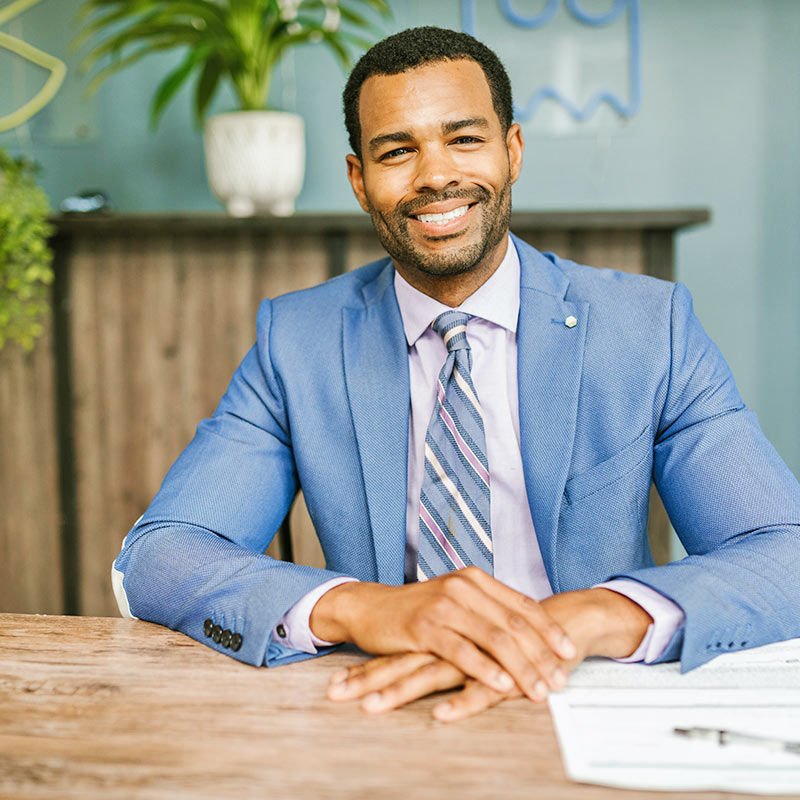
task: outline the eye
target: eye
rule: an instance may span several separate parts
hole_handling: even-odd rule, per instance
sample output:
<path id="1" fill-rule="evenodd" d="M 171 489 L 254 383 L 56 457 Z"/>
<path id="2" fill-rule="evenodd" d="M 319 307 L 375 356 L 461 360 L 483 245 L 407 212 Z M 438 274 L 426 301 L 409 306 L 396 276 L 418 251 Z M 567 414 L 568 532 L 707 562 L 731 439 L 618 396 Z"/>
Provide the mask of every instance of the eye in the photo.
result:
<path id="1" fill-rule="evenodd" d="M 379 159 L 381 161 L 383 161 L 401 157 L 412 151 L 408 148 L 404 147 L 400 147 L 389 151 L 381 155 Z"/>
<path id="2" fill-rule="evenodd" d="M 461 136 L 453 140 L 452 144 L 480 144 L 483 140 L 478 137 L 474 136 L 466 135 Z"/>

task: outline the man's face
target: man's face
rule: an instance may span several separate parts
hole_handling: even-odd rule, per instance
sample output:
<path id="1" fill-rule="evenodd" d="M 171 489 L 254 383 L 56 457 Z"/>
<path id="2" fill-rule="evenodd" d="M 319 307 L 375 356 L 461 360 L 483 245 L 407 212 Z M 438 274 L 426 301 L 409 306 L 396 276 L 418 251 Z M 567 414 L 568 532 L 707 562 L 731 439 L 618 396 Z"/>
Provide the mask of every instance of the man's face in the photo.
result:
<path id="1" fill-rule="evenodd" d="M 381 242 L 403 275 L 413 283 L 414 273 L 440 277 L 463 274 L 480 267 L 493 271 L 503 256 L 510 215 L 510 187 L 520 173 L 523 145 L 518 125 L 513 125 L 505 136 L 492 103 L 489 86 L 480 66 L 471 59 L 438 62 L 395 75 L 370 77 L 362 86 L 359 105 L 362 136 L 362 160 L 348 155 L 348 176 L 362 208 L 369 212 Z"/>

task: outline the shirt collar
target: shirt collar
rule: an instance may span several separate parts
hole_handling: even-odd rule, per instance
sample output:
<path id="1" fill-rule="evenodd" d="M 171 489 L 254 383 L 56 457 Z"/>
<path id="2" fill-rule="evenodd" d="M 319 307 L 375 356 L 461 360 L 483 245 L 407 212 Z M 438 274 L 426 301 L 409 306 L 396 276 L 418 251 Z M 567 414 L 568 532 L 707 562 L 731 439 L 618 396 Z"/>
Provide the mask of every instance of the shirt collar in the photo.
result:
<path id="1" fill-rule="evenodd" d="M 490 277 L 456 309 L 480 318 L 516 333 L 519 310 L 520 286 L 520 266 L 519 257 L 515 246 L 509 236 L 507 250 L 500 264 Z M 438 315 L 451 308 L 418 290 L 410 284 L 395 269 L 394 284 L 408 345 L 412 347 Z"/>

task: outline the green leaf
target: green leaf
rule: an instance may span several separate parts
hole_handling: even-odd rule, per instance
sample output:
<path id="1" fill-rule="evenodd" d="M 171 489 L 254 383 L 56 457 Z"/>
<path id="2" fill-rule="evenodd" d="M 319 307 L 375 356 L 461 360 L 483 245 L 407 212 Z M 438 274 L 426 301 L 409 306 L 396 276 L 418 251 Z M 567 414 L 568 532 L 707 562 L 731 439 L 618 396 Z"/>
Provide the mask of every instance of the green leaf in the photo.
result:
<path id="1" fill-rule="evenodd" d="M 35 182 L 36 165 L 24 159 L 12 158 L 0 148 L 0 348 L 9 341 L 15 341 L 25 348 L 32 349 L 35 339 L 42 333 L 42 320 L 49 308 L 47 283 L 52 282 L 52 254 L 46 242 L 52 228 L 46 222 L 49 211 L 48 198 Z"/>
<path id="2" fill-rule="evenodd" d="M 151 45 L 145 46 L 123 58 L 116 60 L 103 69 L 94 76 L 88 85 L 85 92 L 87 96 L 92 96 L 106 80 L 116 73 L 139 60 L 150 53 L 173 49 L 174 45 L 170 42 L 161 42 Z"/>
<path id="3" fill-rule="evenodd" d="M 176 93 L 187 79 L 196 66 L 207 56 L 207 48 L 196 50 L 190 50 L 183 62 L 165 77 L 157 88 L 151 104 L 150 122 L 151 130 L 156 127 L 165 106 Z"/>
<path id="4" fill-rule="evenodd" d="M 343 19 L 361 28 L 377 33 L 380 31 L 379 27 L 374 23 L 363 16 L 347 8 L 342 3 L 338 3 L 338 8 L 342 18 Z"/>
<path id="5" fill-rule="evenodd" d="M 301 0 L 294 20 L 282 19 L 282 4 L 275 0 L 86 0 L 78 11 L 77 20 L 83 27 L 73 40 L 72 49 L 91 43 L 91 49 L 82 62 L 85 70 L 102 67 L 91 79 L 88 91 L 93 92 L 113 74 L 134 64 L 151 53 L 180 48 L 189 48 L 184 61 L 160 82 L 151 103 L 151 124 L 155 126 L 164 108 L 196 67 L 202 65 L 194 96 L 194 115 L 198 123 L 210 107 L 222 80 L 232 82 L 241 108 L 259 108 L 264 106 L 272 71 L 288 48 L 312 41 L 322 41 L 330 48 L 344 68 L 350 65 L 350 48 L 367 49 L 372 43 L 355 32 L 374 33 L 379 29 L 370 19 L 370 14 L 392 15 L 387 0 L 339 0 L 336 4 L 342 23 L 336 31 L 324 31 L 322 24 L 333 3 L 326 0 Z"/>
<path id="6" fill-rule="evenodd" d="M 341 35 L 334 32 L 321 31 L 325 41 L 333 51 L 338 58 L 343 68 L 347 69 L 351 63 L 350 54 L 341 42 Z"/>
<path id="7" fill-rule="evenodd" d="M 80 23 L 93 14 L 101 13 L 111 6 L 120 6 L 119 10 L 129 15 L 141 12 L 142 8 L 147 6 L 154 7 L 156 4 L 156 0 L 140 0 L 133 2 L 129 0 L 86 0 L 76 13 L 75 22 Z"/>
<path id="8" fill-rule="evenodd" d="M 360 2 L 364 2 L 384 16 L 391 17 L 392 13 L 390 6 L 386 0 L 360 0 Z"/>
<path id="9" fill-rule="evenodd" d="M 104 56 L 111 54 L 118 54 L 127 45 L 147 40 L 168 41 L 173 43 L 176 47 L 184 44 L 195 45 L 201 44 L 205 38 L 189 24 L 158 24 L 154 22 L 148 21 L 135 24 L 111 37 L 94 48 L 84 61 L 84 65 L 91 66 Z"/>
<path id="10" fill-rule="evenodd" d="M 224 70 L 224 63 L 218 54 L 214 54 L 206 61 L 197 84 L 195 95 L 195 124 L 200 127 L 213 97 L 216 91 Z"/>
<path id="11" fill-rule="evenodd" d="M 74 52 L 81 48 L 86 42 L 90 38 L 98 31 L 123 19 L 131 15 L 130 8 L 123 8 L 101 17 L 97 18 L 87 25 L 74 37 L 69 46 L 69 52 Z"/>
<path id="12" fill-rule="evenodd" d="M 349 32 L 342 32 L 341 37 L 361 50 L 366 51 L 375 43 Z"/>

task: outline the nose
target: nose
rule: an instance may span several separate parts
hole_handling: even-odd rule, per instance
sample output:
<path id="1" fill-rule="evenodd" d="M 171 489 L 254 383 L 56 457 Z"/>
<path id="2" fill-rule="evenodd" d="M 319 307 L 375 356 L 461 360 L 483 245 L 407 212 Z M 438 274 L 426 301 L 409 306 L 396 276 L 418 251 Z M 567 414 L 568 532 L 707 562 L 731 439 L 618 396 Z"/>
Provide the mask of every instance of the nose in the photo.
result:
<path id="1" fill-rule="evenodd" d="M 446 188 L 457 186 L 461 180 L 460 173 L 455 162 L 445 146 L 441 146 L 421 148 L 416 159 L 416 170 L 413 183 L 414 190 L 420 193 L 439 192 Z"/>

